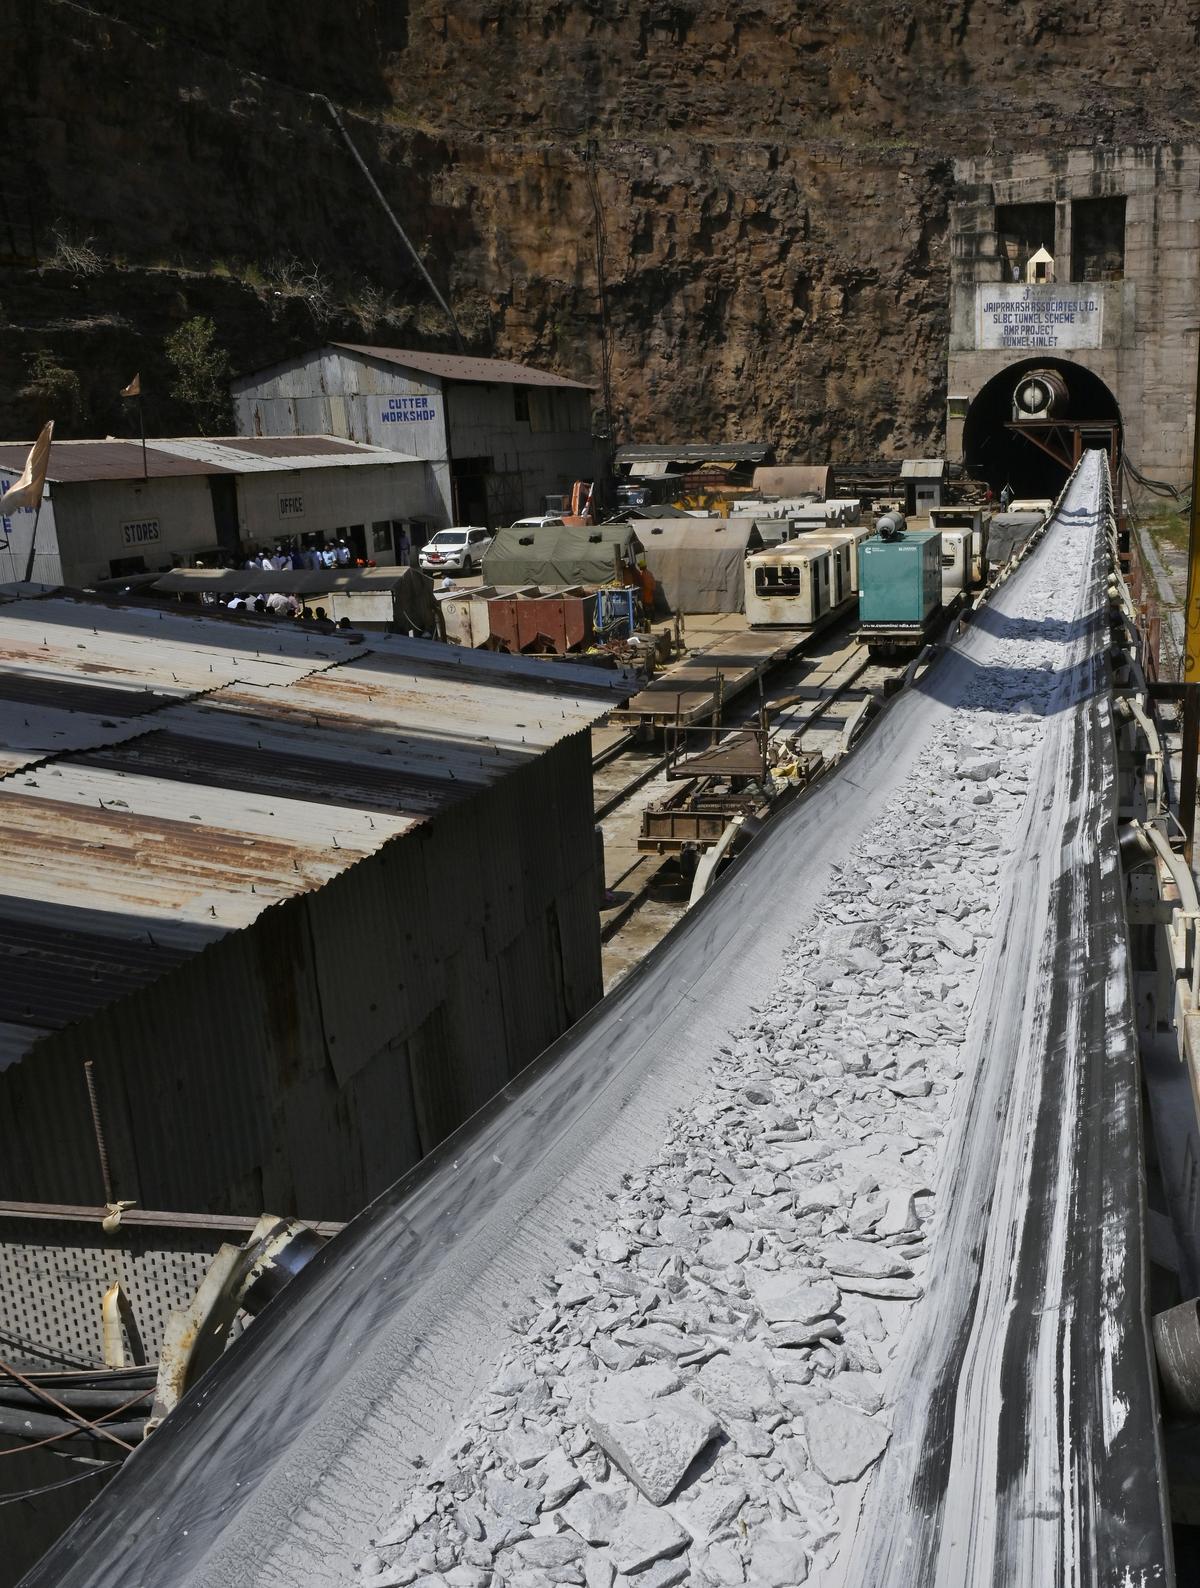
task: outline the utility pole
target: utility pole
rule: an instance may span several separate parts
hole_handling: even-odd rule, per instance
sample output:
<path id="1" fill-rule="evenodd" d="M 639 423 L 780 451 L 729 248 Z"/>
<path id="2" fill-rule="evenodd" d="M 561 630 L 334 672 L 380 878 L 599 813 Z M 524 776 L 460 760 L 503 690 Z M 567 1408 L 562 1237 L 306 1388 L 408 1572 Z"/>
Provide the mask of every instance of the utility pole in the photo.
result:
<path id="1" fill-rule="evenodd" d="M 1179 817 L 1185 839 L 1185 857 L 1190 867 L 1193 860 L 1196 823 L 1197 784 L 1197 764 L 1200 757 L 1200 337 L 1198 333 L 1197 362 L 1197 379 L 1187 591 L 1186 597 L 1183 683 L 1184 687 L 1180 786 L 1179 793 Z"/>

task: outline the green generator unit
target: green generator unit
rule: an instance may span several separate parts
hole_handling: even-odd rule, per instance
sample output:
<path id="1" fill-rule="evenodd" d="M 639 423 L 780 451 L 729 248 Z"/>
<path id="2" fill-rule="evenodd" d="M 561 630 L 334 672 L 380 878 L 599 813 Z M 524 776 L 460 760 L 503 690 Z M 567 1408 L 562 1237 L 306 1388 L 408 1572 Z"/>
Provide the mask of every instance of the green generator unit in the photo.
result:
<path id="1" fill-rule="evenodd" d="M 865 540 L 859 548 L 860 623 L 864 629 L 910 629 L 920 635 L 940 608 L 942 599 L 942 552 L 940 531 L 914 530 L 886 539 L 878 535 Z"/>

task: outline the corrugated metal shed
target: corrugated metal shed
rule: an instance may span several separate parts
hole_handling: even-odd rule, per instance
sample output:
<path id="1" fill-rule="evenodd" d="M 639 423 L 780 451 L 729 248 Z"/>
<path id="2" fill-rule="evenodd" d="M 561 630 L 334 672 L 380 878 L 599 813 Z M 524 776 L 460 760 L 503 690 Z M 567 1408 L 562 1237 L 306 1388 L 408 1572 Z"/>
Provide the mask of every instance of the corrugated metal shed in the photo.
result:
<path id="1" fill-rule="evenodd" d="M 946 459 L 906 459 L 902 462 L 900 473 L 901 479 L 929 478 L 940 479 L 944 477 L 946 472 Z"/>
<path id="2" fill-rule="evenodd" d="M 617 466 L 646 462 L 675 462 L 696 464 L 726 462 L 760 463 L 771 455 L 772 447 L 765 443 L 743 443 L 726 442 L 714 444 L 632 444 L 618 447 L 615 459 Z"/>
<path id="3" fill-rule="evenodd" d="M 52 444 L 47 477 L 51 483 L 63 483 L 143 479 L 143 456 L 140 442 L 128 440 L 60 441 Z M 151 442 L 145 452 L 145 472 L 151 478 L 227 473 L 228 469 L 215 463 L 201 464 L 195 460 L 178 457 Z M 0 443 L 0 468 L 18 472 L 23 469 L 29 452 L 29 443 Z"/>
<path id="4" fill-rule="evenodd" d="M 273 571 L 261 569 L 180 569 L 145 580 L 158 592 L 176 594 L 292 593 L 296 594 L 319 593 L 336 590 L 375 592 L 385 591 L 426 576 L 411 568 L 394 566 L 381 568 L 347 568 L 323 570 L 308 569 Z"/>
<path id="5" fill-rule="evenodd" d="M 146 445 L 145 472 L 150 478 L 160 478 L 284 471 L 335 466 L 391 465 L 420 460 L 386 449 L 350 442 L 326 436 L 254 438 L 184 438 L 156 439 Z M 143 479 L 143 452 L 139 441 L 122 439 L 54 441 L 51 448 L 47 478 L 52 484 Z M 0 443 L 0 468 L 18 472 L 24 467 L 30 445 L 23 443 Z"/>
<path id="6" fill-rule="evenodd" d="M 181 438 L 156 441 L 156 447 L 182 460 L 191 460 L 200 465 L 210 464 L 238 474 L 271 473 L 283 471 L 387 465 L 423 461 L 400 451 L 323 435 L 299 435 L 292 437 Z"/>
<path id="7" fill-rule="evenodd" d="M 0 966 L 4 967 L 0 1020 L 10 1061 L 38 1038 L 107 1005 L 232 930 L 246 926 L 277 902 L 324 886 L 388 842 L 517 770 L 568 735 L 578 733 L 630 691 L 624 676 L 499 656 L 470 657 L 447 646 L 382 636 L 364 644 L 279 626 L 258 626 L 60 597 L 6 601 L 0 592 L 0 668 L 4 672 L 0 753 Z"/>
<path id="8" fill-rule="evenodd" d="M 511 361 L 453 354 L 434 353 L 361 344 L 339 342 L 332 345 L 347 351 L 416 370 L 450 381 L 570 388 L 591 391 L 594 385 L 573 380 Z"/>

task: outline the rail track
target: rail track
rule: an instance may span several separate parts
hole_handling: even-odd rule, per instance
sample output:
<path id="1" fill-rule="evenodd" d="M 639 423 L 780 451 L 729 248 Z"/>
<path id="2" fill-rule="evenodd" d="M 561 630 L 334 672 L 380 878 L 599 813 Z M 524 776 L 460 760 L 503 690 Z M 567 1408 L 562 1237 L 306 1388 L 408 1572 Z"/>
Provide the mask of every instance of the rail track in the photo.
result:
<path id="1" fill-rule="evenodd" d="M 612 901 L 602 916 L 605 989 L 611 990 L 687 911 L 691 876 L 681 873 L 674 857 L 635 851 L 645 807 L 679 788 L 665 777 L 671 755 L 632 732 L 613 742 L 606 740 L 593 761 L 595 817 L 606 839 L 606 880 Z M 851 734 L 865 723 L 866 709 L 879 703 L 903 678 L 906 666 L 872 661 L 864 645 L 852 639 L 849 619 L 822 634 L 763 674 L 759 689 L 728 704 L 711 736 L 712 748 L 730 742 L 758 721 L 761 708 L 766 710 L 774 732 L 784 735 L 789 743 L 821 758 L 816 776 L 826 775 L 848 749 Z"/>

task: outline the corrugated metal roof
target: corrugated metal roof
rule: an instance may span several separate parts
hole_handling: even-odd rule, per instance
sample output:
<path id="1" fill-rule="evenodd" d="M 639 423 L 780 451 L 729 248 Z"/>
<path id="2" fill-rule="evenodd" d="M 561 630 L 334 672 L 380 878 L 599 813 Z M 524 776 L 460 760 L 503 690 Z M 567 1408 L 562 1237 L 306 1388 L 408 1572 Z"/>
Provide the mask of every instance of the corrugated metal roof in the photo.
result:
<path id="1" fill-rule="evenodd" d="M 143 456 L 140 442 L 128 440 L 61 441 L 52 443 L 47 476 L 51 483 L 143 479 Z M 144 470 L 149 478 L 158 478 L 227 473 L 228 469 L 215 463 L 203 464 L 177 456 L 152 443 L 147 445 Z M 18 473 L 23 469 L 29 452 L 29 443 L 0 443 L 0 468 Z"/>
<path id="2" fill-rule="evenodd" d="M 0 1065 L 20 1057 L 35 1041 L 144 984 L 285 898 L 320 887 L 356 861 L 490 784 L 591 722 L 631 692 L 631 680 L 596 669 L 474 652 L 390 635 L 353 642 L 280 624 L 261 626 L 53 595 L 15 600 L 0 591 L 0 766 L 16 767 L 0 778 L 0 988 Z"/>
<path id="3" fill-rule="evenodd" d="M 658 461 L 702 464 L 708 462 L 748 462 L 759 463 L 772 452 L 771 445 L 764 443 L 744 443 L 725 442 L 714 444 L 632 444 L 618 447 L 615 460 L 618 465 L 634 462 L 651 462 Z"/>
<path id="4" fill-rule="evenodd" d="M 327 436 L 203 438 L 182 438 L 156 441 L 156 448 L 183 460 L 191 460 L 200 465 L 210 465 L 238 474 L 354 466 L 394 466 L 400 464 L 419 464 L 424 461 L 414 456 L 364 443 L 358 443 Z"/>
<path id="5" fill-rule="evenodd" d="M 421 371 L 447 380 L 478 383 L 557 387 L 590 391 L 595 389 L 594 384 L 577 381 L 515 362 L 497 359 L 337 342 L 331 345 L 347 351 Z"/>
<path id="6" fill-rule="evenodd" d="M 424 576 L 409 567 L 382 567 L 378 568 L 317 570 L 309 569 L 275 571 L 247 569 L 177 569 L 150 582 L 157 592 L 184 594 L 291 593 L 300 594 L 348 591 L 383 593 Z"/>
<path id="7" fill-rule="evenodd" d="M 900 478 L 942 478 L 946 471 L 946 459 L 907 459 L 902 462 L 900 473 Z"/>
<path id="8" fill-rule="evenodd" d="M 255 438 L 182 438 L 156 439 L 146 445 L 145 470 L 149 479 L 278 471 L 336 466 L 392 465 L 421 462 L 414 457 L 385 449 L 323 436 Z M 51 448 L 47 477 L 51 483 L 71 483 L 144 478 L 141 441 L 122 439 L 54 441 Z M 20 473 L 28 456 L 29 443 L 0 443 L 0 469 Z"/>

